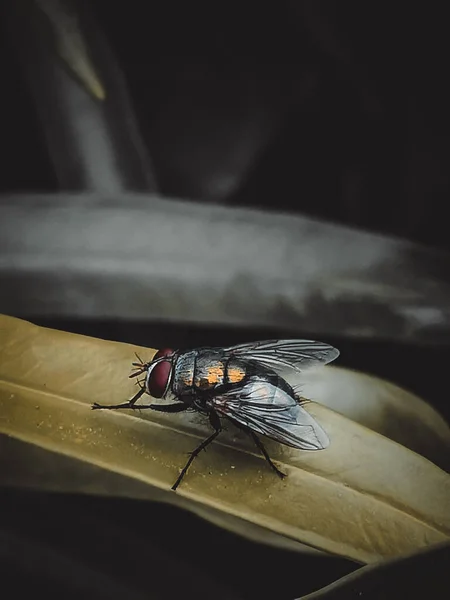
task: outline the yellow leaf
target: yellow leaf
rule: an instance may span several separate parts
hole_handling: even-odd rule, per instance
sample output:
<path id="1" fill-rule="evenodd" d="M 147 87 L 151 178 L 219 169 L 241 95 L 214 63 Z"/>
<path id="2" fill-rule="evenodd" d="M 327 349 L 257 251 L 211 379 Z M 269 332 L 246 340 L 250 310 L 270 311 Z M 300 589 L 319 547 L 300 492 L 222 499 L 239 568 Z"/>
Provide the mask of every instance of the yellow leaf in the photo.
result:
<path id="1" fill-rule="evenodd" d="M 421 454 L 445 470 L 450 469 L 450 428 L 442 417 L 429 405 L 415 395 L 385 380 L 349 369 L 330 366 L 325 369 L 311 369 L 304 373 L 300 380 L 298 376 L 286 373 L 285 377 L 294 386 L 299 386 L 301 394 L 310 400 L 315 400 L 352 420 L 381 434 Z"/>
<path id="2" fill-rule="evenodd" d="M 206 452 L 200 454 L 176 494 L 170 490 L 189 452 L 209 433 L 209 427 L 197 413 L 172 415 L 153 413 L 91 411 L 91 402 L 118 404 L 131 396 L 137 388 L 128 377 L 135 350 L 146 361 L 152 357 L 154 350 L 41 328 L 24 321 L 4 316 L 0 318 L 0 433 L 39 448 L 136 481 L 149 490 L 148 497 L 173 503 L 217 521 L 222 519 L 223 524 L 247 522 L 278 535 L 318 549 L 368 563 L 405 554 L 448 540 L 450 531 L 450 476 L 432 462 L 402 445 L 318 403 L 307 403 L 307 408 L 328 433 L 331 443 L 328 449 L 317 452 L 303 452 L 267 441 L 268 451 L 289 476 L 282 482 L 275 476 L 244 435 L 230 426 Z M 76 483 L 67 480 L 63 486 L 66 491 L 75 491 Z"/>

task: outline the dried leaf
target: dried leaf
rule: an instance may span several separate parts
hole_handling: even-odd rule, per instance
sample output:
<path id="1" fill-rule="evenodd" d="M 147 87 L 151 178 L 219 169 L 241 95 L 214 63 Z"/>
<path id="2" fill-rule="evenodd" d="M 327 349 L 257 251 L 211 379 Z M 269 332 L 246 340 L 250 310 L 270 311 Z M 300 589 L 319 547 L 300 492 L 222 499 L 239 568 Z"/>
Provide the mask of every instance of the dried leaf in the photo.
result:
<path id="1" fill-rule="evenodd" d="M 197 459 L 177 493 L 169 490 L 187 456 L 209 429 L 200 415 L 175 415 L 90 411 L 91 402 L 118 403 L 131 396 L 136 388 L 128 377 L 135 350 L 147 361 L 154 354 L 152 350 L 41 328 L 17 319 L 0 317 L 1 358 L 0 367 L 0 432 L 48 451 L 83 461 L 88 465 L 120 474 L 148 486 L 150 496 L 197 512 L 214 510 L 218 514 L 243 520 L 318 549 L 368 563 L 404 554 L 448 540 L 450 531 L 450 476 L 424 457 L 324 406 L 311 402 L 307 407 L 329 434 L 332 443 L 327 450 L 309 453 L 290 449 L 275 443 L 267 443 L 270 453 L 289 475 L 283 482 L 276 478 L 243 434 L 230 426 L 210 448 Z M 72 483 L 68 480 L 65 489 L 69 492 Z"/>

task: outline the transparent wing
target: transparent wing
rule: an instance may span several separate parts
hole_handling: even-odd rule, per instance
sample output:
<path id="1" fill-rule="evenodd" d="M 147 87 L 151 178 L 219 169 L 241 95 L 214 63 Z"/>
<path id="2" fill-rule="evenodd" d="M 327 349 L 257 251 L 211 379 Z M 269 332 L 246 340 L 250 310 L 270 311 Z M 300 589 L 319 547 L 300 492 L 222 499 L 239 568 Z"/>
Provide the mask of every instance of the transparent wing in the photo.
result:
<path id="1" fill-rule="evenodd" d="M 214 405 L 218 413 L 234 420 L 260 434 L 264 435 L 291 447 L 307 450 L 318 450 L 326 448 L 329 444 L 329 437 L 308 412 L 299 404 L 297 400 L 280 388 L 264 380 L 254 378 L 241 388 L 233 390 L 213 399 Z"/>
<path id="2" fill-rule="evenodd" d="M 247 360 L 255 361 L 279 373 L 286 369 L 292 369 L 300 372 L 310 367 L 324 365 L 336 359 L 340 355 L 339 350 L 323 342 L 308 340 L 269 340 L 258 342 L 228 347 L 223 350 L 226 356 L 233 356 Z"/>

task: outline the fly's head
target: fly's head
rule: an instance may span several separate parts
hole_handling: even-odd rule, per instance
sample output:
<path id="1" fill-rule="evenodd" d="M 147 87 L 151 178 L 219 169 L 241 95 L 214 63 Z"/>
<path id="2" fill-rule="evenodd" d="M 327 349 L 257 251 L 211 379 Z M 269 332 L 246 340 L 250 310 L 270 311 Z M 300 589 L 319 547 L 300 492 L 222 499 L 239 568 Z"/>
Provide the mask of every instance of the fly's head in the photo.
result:
<path id="1" fill-rule="evenodd" d="M 163 398 L 169 390 L 175 354 L 174 349 L 165 348 L 158 351 L 150 362 L 145 363 L 141 361 L 138 363 L 132 363 L 136 370 L 130 377 L 136 377 L 146 372 L 145 387 L 147 392 L 154 398 Z"/>

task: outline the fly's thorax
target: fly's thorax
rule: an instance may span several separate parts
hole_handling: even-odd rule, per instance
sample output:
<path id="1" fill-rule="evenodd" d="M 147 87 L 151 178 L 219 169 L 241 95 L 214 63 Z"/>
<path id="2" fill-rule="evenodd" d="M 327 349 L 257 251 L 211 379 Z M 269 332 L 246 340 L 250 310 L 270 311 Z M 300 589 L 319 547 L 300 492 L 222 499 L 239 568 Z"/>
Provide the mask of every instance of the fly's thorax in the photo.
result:
<path id="1" fill-rule="evenodd" d="M 221 354 L 216 351 L 204 350 L 197 355 L 197 358 L 194 373 L 194 387 L 196 390 L 203 391 L 214 390 L 215 388 L 223 385 L 225 380 L 225 363 Z"/>
<path id="2" fill-rule="evenodd" d="M 174 372 L 172 388 L 173 393 L 177 396 L 189 395 L 193 387 L 194 377 L 194 371 L 196 359 L 198 352 L 194 350 L 179 355 L 176 360 L 174 367 Z"/>

